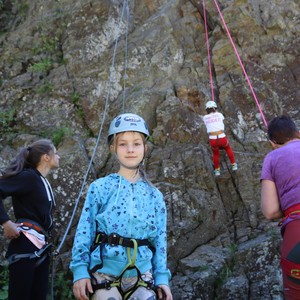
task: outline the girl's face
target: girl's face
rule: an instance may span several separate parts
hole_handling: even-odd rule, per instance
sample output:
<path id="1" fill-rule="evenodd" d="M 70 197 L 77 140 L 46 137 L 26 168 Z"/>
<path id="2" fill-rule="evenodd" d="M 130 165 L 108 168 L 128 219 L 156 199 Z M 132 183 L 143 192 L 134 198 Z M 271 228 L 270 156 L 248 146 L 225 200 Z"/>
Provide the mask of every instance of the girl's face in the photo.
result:
<path id="1" fill-rule="evenodd" d="M 144 158 L 146 147 L 144 140 L 145 140 L 142 134 L 138 132 L 125 132 L 117 135 L 115 143 L 111 147 L 111 151 L 115 152 L 117 156 L 121 166 L 127 169 L 136 169 Z"/>
<path id="2" fill-rule="evenodd" d="M 49 165 L 51 169 L 58 168 L 59 166 L 59 161 L 60 157 L 57 152 L 56 148 L 54 146 L 53 153 L 52 151 L 48 154 L 45 155 L 49 158 L 48 159 Z"/>

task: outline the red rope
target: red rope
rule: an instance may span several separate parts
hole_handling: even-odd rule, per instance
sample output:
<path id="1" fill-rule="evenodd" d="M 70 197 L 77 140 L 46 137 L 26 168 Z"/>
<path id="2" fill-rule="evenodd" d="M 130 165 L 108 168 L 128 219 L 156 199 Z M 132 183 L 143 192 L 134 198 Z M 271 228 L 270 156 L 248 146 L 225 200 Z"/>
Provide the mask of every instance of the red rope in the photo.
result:
<path id="1" fill-rule="evenodd" d="M 211 62 L 210 55 L 210 50 L 208 34 L 207 23 L 206 12 L 205 1 L 203 0 L 202 4 L 203 8 L 204 20 L 205 27 L 206 39 L 207 52 L 209 73 L 210 77 L 210 82 L 211 92 L 212 100 L 215 101 L 214 92 L 214 88 L 212 72 Z"/>
<path id="2" fill-rule="evenodd" d="M 232 38 L 228 28 L 221 12 L 218 4 L 216 0 L 214 0 L 214 2 L 215 4 L 221 19 L 226 30 L 228 36 L 231 42 L 233 48 L 237 57 L 244 74 L 249 86 L 255 101 L 260 113 L 265 126 L 267 127 L 267 123 L 255 93 L 250 80 L 245 69 L 238 52 Z"/>

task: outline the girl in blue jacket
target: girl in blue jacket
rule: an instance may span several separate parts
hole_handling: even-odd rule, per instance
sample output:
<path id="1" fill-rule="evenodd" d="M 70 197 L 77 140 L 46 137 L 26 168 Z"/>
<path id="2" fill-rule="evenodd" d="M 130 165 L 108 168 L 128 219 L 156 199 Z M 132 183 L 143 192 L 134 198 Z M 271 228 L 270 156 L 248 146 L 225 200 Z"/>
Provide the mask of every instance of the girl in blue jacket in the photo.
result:
<path id="1" fill-rule="evenodd" d="M 125 299 L 133 299 L 148 300 L 163 299 L 172 300 L 172 296 L 169 286 L 170 273 L 167 266 L 166 206 L 161 192 L 148 181 L 140 167 L 144 159 L 147 148 L 146 141 L 149 136 L 149 132 L 146 124 L 140 116 L 131 113 L 118 116 L 111 122 L 108 135 L 108 143 L 111 151 L 119 161 L 120 167 L 118 172 L 96 180 L 90 185 L 75 236 L 70 267 L 74 276 L 74 282 L 73 291 L 76 299 L 85 300 L 92 293 L 92 300 Z"/>

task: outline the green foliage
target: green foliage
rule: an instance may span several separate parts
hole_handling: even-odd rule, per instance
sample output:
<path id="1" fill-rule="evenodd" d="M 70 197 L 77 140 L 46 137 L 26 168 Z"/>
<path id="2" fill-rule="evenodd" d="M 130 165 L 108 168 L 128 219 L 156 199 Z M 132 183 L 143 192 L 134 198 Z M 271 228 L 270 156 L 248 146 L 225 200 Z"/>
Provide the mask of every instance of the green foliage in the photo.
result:
<path id="1" fill-rule="evenodd" d="M 207 271 L 209 270 L 209 266 L 207 265 L 205 266 L 200 266 L 198 269 L 198 271 L 202 272 Z"/>
<path id="2" fill-rule="evenodd" d="M 65 300 L 74 299 L 74 297 L 72 293 L 72 276 L 69 270 L 66 273 L 62 272 L 58 273 L 54 280 L 54 285 L 53 289 L 54 293 L 54 299 L 63 299 Z M 6 266 L 0 266 L 0 300 L 7 300 L 8 298 L 8 267 Z"/>
<path id="3" fill-rule="evenodd" d="M 74 105 L 78 105 L 79 101 L 80 98 L 78 93 L 76 92 L 75 92 L 71 95 L 72 99 L 72 100 L 74 104 Z"/>
<path id="4" fill-rule="evenodd" d="M 252 144 L 251 142 L 251 144 L 253 148 L 256 152 L 259 152 L 259 148 L 257 144 L 253 142 Z"/>
<path id="5" fill-rule="evenodd" d="M 8 110 L 1 110 L 0 113 L 0 131 L 3 133 L 10 133 L 13 131 L 12 128 L 14 120 L 15 114 L 15 110 L 16 109 L 12 108 Z"/>
<path id="6" fill-rule="evenodd" d="M 238 249 L 238 245 L 236 244 L 230 244 L 232 245 L 228 246 L 232 259 L 233 259 L 234 255 Z"/>
<path id="7" fill-rule="evenodd" d="M 44 32 L 42 32 L 41 35 L 41 41 L 35 44 L 35 45 L 32 50 L 33 54 L 36 55 L 43 53 L 51 54 L 56 53 L 59 47 L 59 38 L 56 36 L 50 36 Z"/>
<path id="8" fill-rule="evenodd" d="M 8 268 L 6 267 L 2 267 L 1 265 L 0 270 L 0 300 L 4 300 L 8 298 Z"/>
<path id="9" fill-rule="evenodd" d="M 154 143 L 154 138 L 151 134 L 148 139 L 149 142 Z"/>
<path id="10" fill-rule="evenodd" d="M 46 94 L 52 92 L 54 88 L 53 84 L 52 84 L 48 82 L 45 83 L 37 87 L 35 90 L 38 94 Z"/>
<path id="11" fill-rule="evenodd" d="M 41 61 L 34 64 L 29 68 L 30 71 L 35 72 L 42 72 L 47 73 L 50 69 L 51 71 L 52 66 L 53 66 L 52 62 L 49 58 L 45 58 L 41 60 Z"/>
<path id="12" fill-rule="evenodd" d="M 56 36 L 52 37 L 48 37 L 45 33 L 42 33 L 41 36 L 42 43 L 42 47 L 41 50 L 50 53 L 54 53 L 56 51 L 58 47 L 57 47 L 59 40 Z"/>
<path id="13" fill-rule="evenodd" d="M 217 277 L 215 281 L 215 286 L 217 289 L 225 283 L 228 278 L 232 275 L 234 269 L 235 261 L 235 254 L 238 249 L 238 245 L 236 244 L 232 244 L 228 246 L 228 248 L 230 252 L 230 256 L 227 263 L 225 264 L 219 272 Z M 217 295 L 216 299 L 220 299 Z"/>
<path id="14" fill-rule="evenodd" d="M 70 272 L 66 272 L 68 273 L 59 273 L 57 277 L 55 278 L 54 283 L 54 289 L 53 287 L 54 293 L 54 299 L 63 299 L 65 300 L 74 299 L 74 297 L 72 291 L 72 285 L 73 285 L 71 277 Z"/>
<path id="15" fill-rule="evenodd" d="M 77 112 L 78 116 L 82 119 L 84 119 L 84 113 L 82 109 L 83 108 L 77 108 Z"/>
<path id="16" fill-rule="evenodd" d="M 21 15 L 19 16 L 24 17 L 26 16 L 29 9 L 29 5 L 26 3 L 23 2 L 25 1 L 15 1 L 16 7 L 17 5 L 18 15 Z"/>
<path id="17" fill-rule="evenodd" d="M 219 272 L 215 282 L 215 286 L 218 287 L 222 286 L 223 283 L 231 276 L 233 268 L 233 266 L 229 265 L 226 264 Z"/>
<path id="18" fill-rule="evenodd" d="M 63 127 L 53 132 L 51 140 L 52 140 L 55 146 L 58 146 L 62 141 L 64 137 L 70 135 L 72 130 L 66 127 Z"/>
<path id="19" fill-rule="evenodd" d="M 77 112 L 78 116 L 82 119 L 84 119 L 84 113 L 82 109 L 79 105 L 80 96 L 79 95 L 77 92 L 74 92 L 71 96 L 72 100 L 74 105 L 77 110 Z"/>

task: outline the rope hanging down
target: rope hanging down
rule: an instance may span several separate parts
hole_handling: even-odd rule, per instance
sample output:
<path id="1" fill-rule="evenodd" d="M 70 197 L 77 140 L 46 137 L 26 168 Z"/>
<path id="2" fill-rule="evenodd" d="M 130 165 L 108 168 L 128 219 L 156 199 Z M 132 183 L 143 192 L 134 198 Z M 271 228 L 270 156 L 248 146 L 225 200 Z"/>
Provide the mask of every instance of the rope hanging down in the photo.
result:
<path id="1" fill-rule="evenodd" d="M 231 36 L 230 32 L 217 2 L 217 0 L 214 0 L 215 5 L 218 11 L 219 15 L 221 19 L 230 41 L 238 60 L 246 79 L 250 89 L 261 116 L 264 124 L 267 128 L 267 123 L 264 115 L 251 83 L 241 59 L 234 42 Z M 207 31 L 206 17 L 205 8 L 205 1 L 203 0 L 204 20 L 205 21 L 206 31 Z M 206 35 L 207 45 L 207 46 L 209 50 L 208 41 L 208 35 Z M 210 74 L 211 72 L 211 67 L 209 62 Z M 214 85 L 211 83 L 212 87 Z M 211 54 L 207 55 L 210 56 L 210 55 Z M 211 81 L 212 82 L 212 78 Z"/>
<path id="2" fill-rule="evenodd" d="M 126 48 L 124 62 L 124 81 L 123 85 L 124 89 L 122 102 L 123 102 L 122 108 L 123 112 L 125 108 L 125 102 L 126 92 L 125 94 L 126 87 L 125 83 L 126 79 L 127 55 L 127 51 L 128 37 L 127 39 L 128 31 L 129 10 L 128 7 L 128 0 L 124 0 L 123 5 L 122 11 L 119 22 L 117 31 L 116 36 L 110 71 L 110 75 L 108 80 L 107 89 L 107 94 L 105 99 L 105 103 L 99 130 L 95 146 L 85 174 L 83 180 L 78 196 L 75 202 L 72 214 L 62 239 L 58 247 L 54 252 L 53 257 L 58 255 L 65 241 L 70 229 L 74 219 L 76 211 L 80 201 L 90 170 L 92 166 L 101 137 L 104 124 L 107 111 L 108 103 L 110 97 L 112 77 L 112 72 L 114 68 L 115 64 L 115 60 L 121 29 L 122 21 L 124 16 L 125 8 L 127 13 L 126 24 L 126 36 L 125 40 L 126 44 Z M 51 299 L 54 300 L 54 278 L 55 264 L 55 260 L 53 260 L 52 267 L 52 274 L 51 279 L 52 283 L 51 292 Z"/>
<path id="3" fill-rule="evenodd" d="M 205 1 L 203 0 L 202 4 L 203 6 L 203 12 L 205 28 L 206 40 L 207 50 L 208 56 L 207 54 L 208 60 L 208 65 L 210 78 L 210 82 L 211 92 L 212 100 L 215 101 L 214 90 L 214 86 L 212 72 L 211 61 L 210 56 L 211 58 L 210 51 L 209 41 L 208 34 L 208 28 L 207 23 L 206 12 Z"/>
<path id="4" fill-rule="evenodd" d="M 126 29 L 125 40 L 125 44 L 124 63 L 124 67 L 123 84 L 123 88 L 122 107 L 122 113 L 126 112 L 125 111 L 126 90 L 127 71 L 127 65 L 128 47 L 128 31 L 129 17 L 129 13 L 128 0 L 125 0 L 124 5 L 126 9 Z"/>
<path id="5" fill-rule="evenodd" d="M 112 60 L 112 63 L 110 69 L 110 74 L 108 82 L 107 95 L 105 99 L 105 104 L 101 121 L 99 131 L 94 149 L 85 174 L 82 185 L 77 198 L 75 202 L 72 214 L 62 239 L 58 247 L 54 252 L 57 257 L 66 239 L 68 233 L 73 222 L 77 208 L 79 204 L 87 179 L 89 173 L 100 141 L 105 120 L 107 112 L 108 103 L 110 96 L 112 77 L 112 72 L 114 68 L 115 62 L 116 53 L 120 35 L 122 22 L 124 16 L 125 8 L 127 13 L 126 24 L 126 47 L 124 63 L 124 86 L 123 97 L 122 102 L 123 100 L 123 106 L 122 108 L 124 112 L 125 102 L 125 95 L 126 97 L 125 91 L 126 87 L 125 83 L 126 79 L 126 73 L 127 57 L 126 59 L 127 51 L 127 45 L 128 41 L 127 37 L 128 33 L 128 24 L 129 14 L 128 1 L 124 0 L 121 15 L 119 21 L 115 42 Z M 52 284 L 51 299 L 54 299 L 54 293 L 53 289 L 54 285 L 54 271 L 55 267 L 53 261 L 52 270 Z"/>
<path id="6" fill-rule="evenodd" d="M 84 178 L 78 197 L 75 203 L 75 204 L 71 218 L 66 231 L 62 240 L 58 248 L 57 249 L 58 254 L 64 242 L 69 230 L 75 215 L 76 210 L 83 192 L 84 187 L 95 156 L 98 147 L 102 132 L 105 119 L 107 110 L 108 102 L 110 96 L 111 86 L 112 76 L 112 72 L 110 72 L 110 74 L 108 82 L 108 88 L 107 95 L 105 100 L 105 104 L 103 114 L 102 120 L 100 125 L 100 129 L 98 135 L 94 149 L 86 172 Z M 118 26 L 117 36 L 115 42 L 112 61 L 111 70 L 112 71 L 114 67 L 115 63 L 116 52 L 119 40 L 119 35 L 121 30 L 120 30 L 123 17 L 127 2 L 127 0 L 124 0 L 123 7 Z"/>

